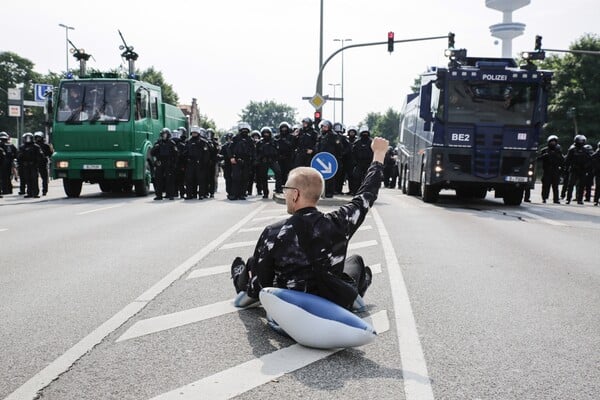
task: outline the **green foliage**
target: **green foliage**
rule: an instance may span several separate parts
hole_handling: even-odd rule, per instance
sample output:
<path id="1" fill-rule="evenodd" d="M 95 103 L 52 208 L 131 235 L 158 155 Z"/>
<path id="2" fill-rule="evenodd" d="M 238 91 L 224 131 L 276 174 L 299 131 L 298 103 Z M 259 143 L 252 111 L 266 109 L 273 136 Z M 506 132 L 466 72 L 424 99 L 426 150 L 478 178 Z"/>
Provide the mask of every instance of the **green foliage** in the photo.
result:
<path id="1" fill-rule="evenodd" d="M 369 126 L 372 136 L 378 136 L 383 137 L 390 141 L 390 145 L 394 146 L 397 141 L 399 132 L 399 127 L 401 114 L 390 108 L 383 114 L 372 112 L 368 114 L 366 118 L 361 123 L 361 125 L 365 124 Z"/>
<path id="2" fill-rule="evenodd" d="M 153 67 L 149 67 L 149 68 L 139 73 L 140 80 L 148 82 L 157 86 L 161 87 L 163 102 L 174 105 L 177 105 L 179 101 L 178 95 L 174 90 L 172 85 L 166 82 L 162 73 L 162 72 L 157 70 Z"/>
<path id="3" fill-rule="evenodd" d="M 600 56 L 588 55 L 568 54 L 563 56 L 552 55 L 540 64 L 541 68 L 553 70 L 554 74 L 548 112 L 548 123 L 544 133 L 558 135 L 563 147 L 571 143 L 574 133 L 575 120 L 578 127 L 578 132 L 586 135 L 589 143 L 597 143 L 600 138 L 600 121 L 598 114 L 600 107 Z M 600 51 L 600 36 L 587 33 L 570 46 L 570 50 L 589 50 Z"/>
<path id="4" fill-rule="evenodd" d="M 418 78 L 414 78 L 413 84 L 410 86 L 411 92 L 415 94 L 419 94 L 422 80 L 422 77 L 420 76 L 416 77 Z"/>
<path id="5" fill-rule="evenodd" d="M 286 104 L 277 103 L 272 100 L 268 101 L 258 102 L 252 101 L 243 109 L 239 115 L 241 121 L 247 122 L 251 125 L 252 129 L 260 129 L 265 126 L 277 128 L 280 122 L 286 121 L 292 125 L 296 123 L 296 109 Z"/>
<path id="6" fill-rule="evenodd" d="M 199 126 L 205 129 L 213 129 L 216 133 L 217 131 L 216 122 L 215 124 L 214 120 L 210 119 L 205 115 L 204 114 L 200 114 L 199 116 L 200 124 Z"/>

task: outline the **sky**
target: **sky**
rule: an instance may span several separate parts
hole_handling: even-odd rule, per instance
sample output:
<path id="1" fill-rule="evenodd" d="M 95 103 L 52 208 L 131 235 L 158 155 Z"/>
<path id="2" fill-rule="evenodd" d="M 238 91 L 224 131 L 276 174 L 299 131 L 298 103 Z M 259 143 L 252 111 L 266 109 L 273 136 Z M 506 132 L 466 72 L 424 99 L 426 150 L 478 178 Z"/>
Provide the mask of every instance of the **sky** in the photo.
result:
<path id="1" fill-rule="evenodd" d="M 41 73 L 65 71 L 66 67 L 65 29 L 58 26 L 63 23 L 76 29 L 69 31 L 69 40 L 95 57 L 88 66 L 102 70 L 128 65 L 120 58 L 118 28 L 139 55 L 136 66 L 142 70 L 152 66 L 163 72 L 166 81 L 172 84 L 182 104 L 190 104 L 193 97 L 197 99 L 201 113 L 214 120 L 220 129 L 229 129 L 238 122 L 241 110 L 251 101 L 272 100 L 295 107 L 298 119 L 313 115 L 314 109 L 303 97 L 315 95 L 319 62 L 319 20 L 320 0 L 171 0 L 167 2 L 128 0 L 77 1 L 61 0 L 5 1 L 0 27 L 1 51 L 12 51 L 34 62 L 36 71 Z M 450 31 L 456 33 L 456 48 L 467 48 L 471 56 L 500 56 L 501 47 L 490 34 L 489 26 L 503 21 L 501 12 L 485 8 L 485 0 L 323 0 L 324 8 L 323 54 L 325 59 L 341 45 L 333 39 L 353 39 L 346 44 L 386 41 L 388 31 L 394 31 L 396 40 L 445 35 Z M 417 43 L 396 44 L 394 53 L 389 54 L 385 45 L 344 50 L 344 124 L 356 125 L 370 112 L 384 112 L 391 107 L 399 112 L 414 79 L 429 66 L 447 64 L 443 54 L 448 42 L 444 39 Z M 564 49 L 585 33 L 600 34 L 600 5 L 598 0 L 532 0 L 529 5 L 513 12 L 513 21 L 527 24 L 524 34 L 513 40 L 513 53 L 533 49 L 535 35 L 543 35 L 543 47 Z M 337 55 L 324 69 L 323 93 L 340 97 L 341 55 Z M 323 108 L 323 118 L 341 121 L 341 102 L 328 101 Z M 78 68 L 75 59 L 69 54 L 69 68 Z"/>

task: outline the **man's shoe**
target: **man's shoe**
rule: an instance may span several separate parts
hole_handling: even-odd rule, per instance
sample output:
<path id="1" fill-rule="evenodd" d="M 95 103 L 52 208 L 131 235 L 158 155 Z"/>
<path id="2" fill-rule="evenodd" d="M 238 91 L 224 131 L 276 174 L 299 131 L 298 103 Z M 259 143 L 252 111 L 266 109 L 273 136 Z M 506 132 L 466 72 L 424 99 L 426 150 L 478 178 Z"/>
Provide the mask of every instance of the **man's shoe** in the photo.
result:
<path id="1" fill-rule="evenodd" d="M 174 197 L 170 197 L 167 199 L 171 200 L 174 200 Z"/>
<path id="2" fill-rule="evenodd" d="M 235 287 L 236 293 L 240 293 L 241 291 L 245 291 L 247 287 L 249 278 L 248 271 L 244 262 L 241 257 L 236 257 L 233 262 L 231 268 L 231 278 Z"/>
<path id="3" fill-rule="evenodd" d="M 598 206 L 599 204 L 599 202 L 594 202 L 594 206 Z"/>
<path id="4" fill-rule="evenodd" d="M 32 197 L 34 198 L 40 198 L 40 196 L 39 195 L 35 195 L 35 196 Z"/>
<path id="5" fill-rule="evenodd" d="M 569 200 L 566 200 L 566 204 L 570 204 L 571 200 L 567 199 Z"/>
<path id="6" fill-rule="evenodd" d="M 544 199 L 542 200 L 543 204 L 546 204 L 547 200 L 546 202 L 546 199 Z"/>
<path id="7" fill-rule="evenodd" d="M 153 199 L 156 200 L 161 200 L 164 199 L 160 196 L 157 196 Z"/>
<path id="8" fill-rule="evenodd" d="M 236 197 L 228 195 L 227 198 L 228 200 L 233 201 L 237 199 Z"/>
<path id="9" fill-rule="evenodd" d="M 525 199 L 524 202 L 531 203 L 531 200 L 529 199 Z"/>
<path id="10" fill-rule="evenodd" d="M 552 203 L 557 204 L 561 204 L 559 200 L 556 200 Z"/>
<path id="11" fill-rule="evenodd" d="M 44 196 L 48 195 L 47 194 L 47 192 L 45 191 L 41 194 Z"/>
<path id="12" fill-rule="evenodd" d="M 24 198 L 31 198 L 34 196 L 29 195 L 25 195 Z"/>
<path id="13" fill-rule="evenodd" d="M 583 205 L 585 203 L 582 201 L 577 201 L 578 206 L 579 205 Z"/>

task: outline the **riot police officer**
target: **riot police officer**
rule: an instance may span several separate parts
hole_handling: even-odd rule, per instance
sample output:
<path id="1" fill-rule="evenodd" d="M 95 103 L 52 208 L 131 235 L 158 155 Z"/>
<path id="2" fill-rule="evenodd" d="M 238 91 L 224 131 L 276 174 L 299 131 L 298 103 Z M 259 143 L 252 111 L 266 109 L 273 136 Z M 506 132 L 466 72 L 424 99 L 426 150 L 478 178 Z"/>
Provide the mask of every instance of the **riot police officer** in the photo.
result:
<path id="1" fill-rule="evenodd" d="M 44 141 L 45 136 L 43 132 L 39 131 L 34 133 L 34 139 L 36 144 L 42 149 L 43 157 L 39 166 L 39 174 L 42 180 L 42 195 L 46 197 L 48 190 L 48 186 L 49 176 L 48 165 L 50 158 L 53 154 L 53 150 L 51 146 Z"/>
<path id="2" fill-rule="evenodd" d="M 349 126 L 346 133 L 349 146 L 349 150 L 346 154 L 344 158 L 344 176 L 348 183 L 348 187 L 349 189 L 348 194 L 355 193 L 358 188 L 355 188 L 355 181 L 353 175 L 356 164 L 354 159 L 353 152 L 353 146 L 356 141 L 356 137 L 358 130 L 358 128 L 354 126 Z"/>
<path id="3" fill-rule="evenodd" d="M 389 188 L 394 188 L 395 186 L 394 170 L 397 170 L 396 165 L 396 159 L 393 147 L 389 146 L 384 158 L 383 177 L 384 187 Z"/>
<path id="4" fill-rule="evenodd" d="M 329 179 L 325 181 L 325 198 L 332 198 L 337 188 L 337 178 L 341 175 L 339 167 L 344 150 L 343 144 L 339 136 L 333 129 L 332 123 L 328 120 L 324 120 L 320 123 L 321 133 L 317 146 L 317 152 L 327 152 L 333 155 L 338 163 L 338 168 L 335 175 Z"/>
<path id="5" fill-rule="evenodd" d="M 17 156 L 17 149 L 10 141 L 8 133 L 4 132 L 0 132 L 0 148 L 2 148 L 4 155 L 3 161 L 0 162 L 0 180 L 1 184 L 0 189 L 0 194 L 12 194 L 12 182 L 11 182 L 14 164 L 14 161 Z"/>
<path id="6" fill-rule="evenodd" d="M 262 193 L 257 180 L 258 171 L 259 165 L 255 157 L 253 163 L 250 168 L 248 178 L 248 186 L 246 192 L 247 195 L 250 196 L 252 195 L 252 187 L 256 182 L 257 195 L 261 195 Z M 254 153 L 256 153 L 257 146 L 261 138 L 260 130 L 252 130 L 250 134 L 251 139 L 254 146 Z"/>
<path id="7" fill-rule="evenodd" d="M 276 140 L 276 144 L 278 149 L 278 159 L 281 172 L 281 182 L 286 182 L 289 173 L 294 166 L 295 144 L 295 140 L 291 133 L 291 128 L 289 123 L 284 121 L 279 124 L 279 135 Z M 275 193 L 281 193 L 278 188 L 276 186 Z"/>
<path id="8" fill-rule="evenodd" d="M 556 204 L 560 204 L 558 187 L 564 163 L 564 158 L 562 154 L 561 149 L 558 143 L 558 137 L 555 135 L 550 135 L 547 139 L 547 147 L 542 150 L 539 158 L 542 163 L 543 172 L 542 179 L 542 200 L 545 204 L 549 196 L 550 188 L 552 189 L 553 201 Z"/>
<path id="9" fill-rule="evenodd" d="M 590 156 L 584 147 L 587 138 L 583 135 L 575 135 L 574 144 L 569 148 L 565 162 L 565 167 L 568 171 L 569 175 L 569 180 L 567 192 L 567 199 L 566 203 L 570 204 L 573 188 L 576 187 L 576 199 L 578 204 L 583 204 L 583 194 L 586 172 L 591 161 Z"/>
<path id="10" fill-rule="evenodd" d="M 251 129 L 249 123 L 243 122 L 238 125 L 238 134 L 233 138 L 232 143 L 228 148 L 228 157 L 232 166 L 232 195 L 227 197 L 230 200 L 245 200 L 248 186 L 248 178 L 254 162 L 255 156 L 255 146 L 249 135 Z"/>
<path id="11" fill-rule="evenodd" d="M 232 165 L 229 156 L 229 149 L 232 143 L 233 136 L 234 136 L 232 132 L 227 132 L 224 137 L 226 142 L 221 146 L 219 153 L 219 159 L 221 160 L 224 179 L 226 188 L 225 188 L 228 198 L 233 197 L 232 188 L 232 175 L 231 177 Z"/>
<path id="12" fill-rule="evenodd" d="M 186 194 L 185 182 L 186 174 L 186 168 L 185 157 L 183 157 L 184 150 L 186 145 L 187 137 L 187 129 L 183 126 L 176 129 L 179 133 L 178 137 L 173 137 L 172 140 L 176 143 L 179 155 L 175 175 L 175 196 L 179 195 L 180 198 L 184 198 Z"/>
<path id="13" fill-rule="evenodd" d="M 298 135 L 296 138 L 296 146 L 295 167 L 302 166 L 309 166 L 314 155 L 318 133 L 313 127 L 313 120 L 307 117 L 302 120 L 302 126 L 299 130 Z"/>
<path id="14" fill-rule="evenodd" d="M 592 172 L 595 178 L 595 184 L 594 203 L 595 207 L 599 205 L 600 195 L 600 142 L 598 142 L 596 151 L 594 153 L 591 158 Z"/>
<path id="15" fill-rule="evenodd" d="M 202 135 L 207 133 L 204 129 L 197 126 L 193 126 L 190 131 L 192 136 L 186 143 L 183 155 L 186 165 L 186 200 L 191 200 L 197 197 L 201 200 L 206 197 L 206 192 L 207 184 L 206 180 L 208 176 L 207 171 L 208 165 L 210 161 L 210 151 L 208 142 L 202 138 Z"/>
<path id="16" fill-rule="evenodd" d="M 154 200 L 162 200 L 164 192 L 169 199 L 174 201 L 175 183 L 175 173 L 178 157 L 178 151 L 177 146 L 171 138 L 171 130 L 165 127 L 161 130 L 159 139 L 154 145 L 151 151 L 151 156 L 155 158 L 154 165 L 154 176 L 155 196 Z"/>
<path id="17" fill-rule="evenodd" d="M 364 177 L 369 167 L 370 161 L 373 157 L 373 153 L 371 149 L 371 144 L 372 140 L 370 136 L 369 126 L 364 125 L 359 128 L 359 139 L 353 144 L 353 157 L 356 164 L 353 173 L 354 185 L 353 189 L 358 190 L 360 184 L 364 179 Z"/>
<path id="18" fill-rule="evenodd" d="M 22 144 L 19 150 L 17 158 L 19 164 L 22 172 L 20 179 L 25 182 L 26 188 L 26 193 L 25 198 L 39 198 L 39 194 L 38 171 L 44 157 L 42 150 L 39 145 L 35 143 L 33 134 L 29 133 L 25 133 L 22 137 Z"/>
<path id="19" fill-rule="evenodd" d="M 594 148 L 589 144 L 585 144 L 584 147 L 585 151 L 589 154 L 590 159 L 586 166 L 585 176 L 584 181 L 584 202 L 591 202 L 591 194 L 593 185 L 594 177 L 592 167 L 591 158 L 594 153 Z"/>
<path id="20" fill-rule="evenodd" d="M 212 128 L 206 129 L 207 139 L 209 146 L 210 157 L 209 162 L 207 166 L 207 193 L 208 197 L 213 198 L 215 193 L 217 189 L 218 179 L 218 162 L 219 144 L 217 136 L 215 132 Z"/>
<path id="21" fill-rule="evenodd" d="M 337 134 L 342 146 L 342 153 L 338 160 L 338 171 L 336 174 L 336 185 L 335 189 L 334 194 L 342 194 L 343 188 L 344 183 L 346 178 L 345 171 L 346 166 L 345 165 L 348 153 L 351 153 L 351 146 L 347 138 L 344 134 L 346 130 L 344 124 L 337 122 L 333 124 L 333 131 Z"/>
<path id="22" fill-rule="evenodd" d="M 261 130 L 262 139 L 257 143 L 257 160 L 258 164 L 257 179 L 257 184 L 259 189 L 262 193 L 263 198 L 267 199 L 269 195 L 268 180 L 268 172 L 270 168 L 275 176 L 275 192 L 282 192 L 281 172 L 278 160 L 278 150 L 276 142 L 272 137 L 272 129 L 269 127 L 263 127 Z"/>

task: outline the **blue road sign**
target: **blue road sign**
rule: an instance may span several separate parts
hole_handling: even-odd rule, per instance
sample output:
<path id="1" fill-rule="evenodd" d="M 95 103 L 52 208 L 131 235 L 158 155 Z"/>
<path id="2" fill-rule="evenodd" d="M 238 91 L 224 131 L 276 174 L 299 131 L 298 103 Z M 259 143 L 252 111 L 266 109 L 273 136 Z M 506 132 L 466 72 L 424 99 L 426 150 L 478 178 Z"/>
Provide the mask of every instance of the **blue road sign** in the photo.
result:
<path id="1" fill-rule="evenodd" d="M 323 175 L 323 179 L 327 180 L 333 177 L 336 173 L 338 168 L 338 164 L 336 158 L 331 153 L 325 152 L 320 152 L 313 157 L 311 161 L 311 167 L 315 169 Z"/>
<path id="2" fill-rule="evenodd" d="M 46 98 L 45 96 L 47 92 L 52 90 L 53 86 L 49 84 L 34 84 L 34 101 L 39 102 L 43 102 L 47 99 Z"/>

